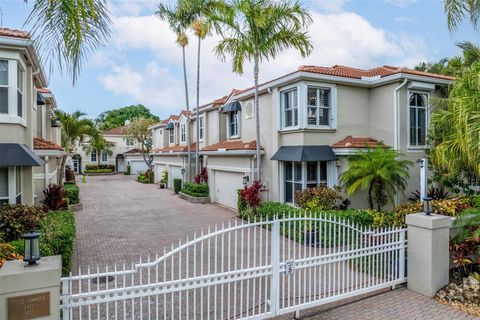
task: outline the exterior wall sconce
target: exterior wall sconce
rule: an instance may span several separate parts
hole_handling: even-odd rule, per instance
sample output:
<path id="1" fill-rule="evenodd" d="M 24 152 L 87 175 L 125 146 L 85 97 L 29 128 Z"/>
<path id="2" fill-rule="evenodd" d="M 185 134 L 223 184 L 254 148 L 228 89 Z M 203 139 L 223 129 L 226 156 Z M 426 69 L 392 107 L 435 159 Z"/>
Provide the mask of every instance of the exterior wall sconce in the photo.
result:
<path id="1" fill-rule="evenodd" d="M 431 215 L 433 210 L 432 209 L 432 198 L 430 197 L 424 197 L 423 200 L 424 209 L 424 213 L 428 216 L 430 216 Z"/>
<path id="2" fill-rule="evenodd" d="M 249 176 L 247 175 L 246 174 L 243 178 L 243 185 L 246 186 L 248 185 L 249 181 Z"/>
<path id="3" fill-rule="evenodd" d="M 23 260 L 29 264 L 26 266 L 34 266 L 38 265 L 37 261 L 41 259 L 40 251 L 39 246 L 39 241 L 40 233 L 34 232 L 30 233 L 27 233 L 23 235 L 24 241 L 24 258 Z"/>

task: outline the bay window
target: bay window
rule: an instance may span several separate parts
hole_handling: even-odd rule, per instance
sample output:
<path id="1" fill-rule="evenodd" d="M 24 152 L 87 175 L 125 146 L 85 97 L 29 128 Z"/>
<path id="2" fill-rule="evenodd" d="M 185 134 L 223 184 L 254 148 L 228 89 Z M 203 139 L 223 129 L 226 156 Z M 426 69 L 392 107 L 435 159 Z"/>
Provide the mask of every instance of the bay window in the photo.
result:
<path id="1" fill-rule="evenodd" d="M 228 126 L 229 136 L 230 138 L 234 138 L 239 137 L 239 111 L 233 111 L 228 114 Z"/>
<path id="2" fill-rule="evenodd" d="M 20 62 L 16 60 L 10 60 L 4 59 L 0 61 L 0 115 L 4 115 L 17 116 L 23 118 L 24 110 L 25 76 L 25 71 Z"/>
<path id="3" fill-rule="evenodd" d="M 281 92 L 281 108 L 283 116 L 283 127 L 285 128 L 298 127 L 298 107 L 297 92 L 297 88 Z"/>
<path id="4" fill-rule="evenodd" d="M 289 203 L 295 203 L 295 192 L 304 190 L 303 189 L 315 187 L 321 185 L 327 185 L 327 161 L 311 161 L 309 162 L 284 162 L 284 202 Z"/>
<path id="5" fill-rule="evenodd" d="M 412 93 L 409 100 L 409 146 L 414 147 L 422 147 L 426 145 L 427 114 L 428 94 Z"/>
<path id="6" fill-rule="evenodd" d="M 330 89 L 320 88 L 308 87 L 307 94 L 307 122 L 309 126 L 330 126 L 330 111 L 331 107 L 330 98 Z"/>

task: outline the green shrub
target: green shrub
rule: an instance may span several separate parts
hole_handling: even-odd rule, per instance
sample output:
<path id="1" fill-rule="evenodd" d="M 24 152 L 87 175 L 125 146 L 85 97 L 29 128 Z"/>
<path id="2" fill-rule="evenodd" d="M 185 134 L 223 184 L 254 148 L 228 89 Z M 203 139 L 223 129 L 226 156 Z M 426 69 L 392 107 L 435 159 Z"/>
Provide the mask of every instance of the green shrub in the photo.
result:
<path id="1" fill-rule="evenodd" d="M 41 219 L 46 215 L 44 211 L 39 208 L 22 205 L 14 205 L 6 204 L 0 210 L 0 232 L 5 241 L 11 241 L 17 239 L 22 238 L 23 234 L 25 233 L 34 231 L 38 229 Z"/>
<path id="2" fill-rule="evenodd" d="M 97 170 L 108 169 L 112 171 L 115 171 L 115 167 L 114 165 L 106 164 L 99 164 L 101 165 L 93 164 L 88 164 L 85 166 L 85 170 Z"/>
<path id="3" fill-rule="evenodd" d="M 67 185 L 76 185 L 76 181 L 74 180 L 70 180 L 72 181 L 66 181 L 64 182 L 64 186 Z"/>
<path id="4" fill-rule="evenodd" d="M 126 171 L 123 173 L 126 175 L 130 175 L 131 173 L 131 166 L 129 165 L 127 165 Z"/>
<path id="5" fill-rule="evenodd" d="M 173 183 L 174 191 L 177 195 L 179 193 L 181 189 L 182 181 L 181 179 L 175 178 L 177 179 L 173 179 Z"/>
<path id="6" fill-rule="evenodd" d="M 87 169 L 83 172 L 86 173 L 111 173 L 114 171 L 111 169 L 88 169 L 87 171 Z"/>
<path id="7" fill-rule="evenodd" d="M 480 195 L 474 195 L 470 196 L 468 200 L 469 200 L 469 204 L 474 208 L 480 208 Z"/>
<path id="8" fill-rule="evenodd" d="M 198 184 L 190 182 L 186 182 L 183 187 L 181 191 L 186 194 L 195 197 L 208 197 L 209 195 L 209 189 L 207 184 L 205 183 Z"/>
<path id="9" fill-rule="evenodd" d="M 314 210 L 318 209 L 323 210 L 337 209 L 340 205 L 343 200 L 343 196 L 341 194 L 341 187 L 330 188 L 327 186 L 321 185 L 316 187 L 306 189 L 295 193 L 295 199 L 296 205 L 304 209 L 310 210 Z"/>
<path id="10" fill-rule="evenodd" d="M 168 182 L 168 171 L 166 168 L 164 171 L 163 169 L 162 175 L 162 179 L 161 177 L 160 183 L 162 183 L 166 185 Z"/>
<path id="11" fill-rule="evenodd" d="M 79 187 L 77 185 L 73 184 L 64 184 L 64 186 L 65 194 L 68 200 L 68 203 L 71 205 L 78 204 L 80 201 L 79 191 Z"/>
<path id="12" fill-rule="evenodd" d="M 247 208 L 248 207 L 246 202 L 242 196 L 241 193 L 243 189 L 238 189 L 237 192 L 237 209 L 239 214 L 241 215 Z"/>
<path id="13" fill-rule="evenodd" d="M 41 234 L 40 237 L 39 247 L 40 249 L 40 253 L 42 257 L 55 255 L 55 254 L 51 249 L 43 238 L 43 234 Z M 15 248 L 15 252 L 21 255 L 25 254 L 24 253 L 24 240 L 22 239 L 18 239 L 11 242 L 9 243 Z"/>

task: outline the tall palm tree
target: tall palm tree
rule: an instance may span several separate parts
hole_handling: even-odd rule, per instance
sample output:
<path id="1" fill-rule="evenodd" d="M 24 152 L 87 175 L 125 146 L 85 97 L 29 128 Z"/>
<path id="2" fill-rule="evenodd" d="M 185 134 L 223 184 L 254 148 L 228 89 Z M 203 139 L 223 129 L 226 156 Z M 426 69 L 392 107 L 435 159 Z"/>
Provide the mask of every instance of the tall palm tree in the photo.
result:
<path id="1" fill-rule="evenodd" d="M 107 7 L 107 0 L 31 0 L 33 7 L 25 23 L 32 26 L 31 32 L 44 60 L 48 60 L 51 70 L 55 61 L 60 70 L 66 68 L 74 84 L 78 77 L 84 60 L 97 49 L 105 45 L 109 39 L 111 19 Z"/>
<path id="2" fill-rule="evenodd" d="M 465 42 L 461 42 L 457 43 L 457 46 L 462 49 L 463 57 L 463 61 L 464 65 L 469 67 L 470 66 L 474 64 L 475 62 L 480 61 L 480 47 L 479 47 L 472 42 L 468 41 L 463 41 Z"/>
<path id="3" fill-rule="evenodd" d="M 91 132 L 91 129 L 94 125 L 92 121 L 88 119 L 83 118 L 86 114 L 80 111 L 76 111 L 71 114 L 57 109 L 55 111 L 55 117 L 62 123 L 61 130 L 61 140 L 62 146 L 67 154 L 71 155 L 75 152 L 75 148 L 76 144 L 82 142 L 87 135 Z M 61 163 L 60 178 L 59 176 L 60 183 L 63 183 L 64 171 L 65 171 L 66 155 L 62 159 Z"/>
<path id="4" fill-rule="evenodd" d="M 87 155 L 91 154 L 95 151 L 97 156 L 96 157 L 98 166 L 100 166 L 101 160 L 101 156 L 102 152 L 106 152 L 110 157 L 113 153 L 114 143 L 110 142 L 106 140 L 101 132 L 95 127 L 91 127 L 89 134 L 90 138 L 87 145 L 83 146 L 83 149 Z"/>
<path id="5" fill-rule="evenodd" d="M 199 137 L 200 133 L 199 116 L 199 108 L 200 104 L 199 100 L 200 90 L 200 69 L 201 47 L 201 43 L 209 33 L 213 22 L 212 16 L 214 16 L 214 12 L 225 6 L 224 0 L 180 0 L 180 10 L 191 19 L 190 26 L 198 41 L 197 52 L 197 66 L 196 89 L 196 133 L 195 162 L 195 173 L 198 174 L 200 170 L 199 165 Z"/>
<path id="6" fill-rule="evenodd" d="M 389 202 L 393 202 L 397 190 L 404 191 L 407 185 L 407 180 L 409 176 L 409 168 L 413 163 L 408 160 L 402 159 L 402 155 L 392 149 L 383 148 L 379 146 L 377 148 L 359 152 L 358 154 L 349 157 L 347 170 L 341 176 L 341 180 L 346 189 L 348 196 L 359 190 L 368 190 L 368 200 L 370 209 L 374 209 L 374 201 L 377 206 L 377 210 L 381 211 L 381 207 Z"/>
<path id="7" fill-rule="evenodd" d="M 475 0 L 444 0 L 444 9 L 447 17 L 447 21 L 448 27 L 450 31 L 455 31 L 464 20 L 466 19 L 470 20 L 471 23 L 475 29 L 478 29 L 480 20 L 480 2 Z"/>
<path id="8" fill-rule="evenodd" d="M 186 66 L 185 49 L 188 44 L 188 37 L 186 32 L 193 20 L 192 16 L 187 10 L 181 10 L 179 2 L 176 7 L 168 6 L 162 3 L 158 4 L 158 10 L 156 13 L 157 17 L 167 22 L 172 31 L 174 31 L 177 37 L 176 42 L 182 49 L 182 59 L 184 83 L 185 99 L 187 114 L 186 138 L 187 150 L 187 163 L 186 180 L 190 182 L 191 160 L 191 152 L 190 129 L 190 112 L 189 99 L 187 75 Z"/>
<path id="9" fill-rule="evenodd" d="M 273 59 L 282 51 L 288 48 L 293 48 L 299 51 L 302 57 L 309 55 L 312 49 L 312 45 L 307 34 L 306 29 L 312 20 L 309 12 L 297 2 L 291 3 L 287 1 L 259 0 L 233 0 L 230 7 L 218 14 L 214 19 L 218 24 L 218 32 L 222 35 L 222 39 L 215 49 L 217 55 L 224 61 L 227 55 L 231 56 L 233 60 L 233 71 L 243 75 L 244 60 L 253 61 L 253 69 L 255 93 L 254 103 L 256 123 L 256 148 L 257 170 L 256 179 L 261 180 L 262 174 L 260 148 L 260 129 L 258 93 L 259 66 L 262 61 Z"/>

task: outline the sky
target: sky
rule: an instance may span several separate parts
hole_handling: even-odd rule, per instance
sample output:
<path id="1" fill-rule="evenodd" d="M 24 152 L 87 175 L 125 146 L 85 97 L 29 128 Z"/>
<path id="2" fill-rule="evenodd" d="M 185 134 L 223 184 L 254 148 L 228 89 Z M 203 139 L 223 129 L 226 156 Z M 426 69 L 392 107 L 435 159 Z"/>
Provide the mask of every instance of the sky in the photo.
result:
<path id="1" fill-rule="evenodd" d="M 313 53 L 304 59 L 294 50 L 283 51 L 275 60 L 262 62 L 260 69 L 260 80 L 265 81 L 296 70 L 298 66 L 306 64 L 323 66 L 342 65 L 364 68 L 386 65 L 412 67 L 421 61 L 437 61 L 445 57 L 451 57 L 460 53 L 456 43 L 462 41 L 478 42 L 478 35 L 469 24 L 465 22 L 454 34 L 448 31 L 442 1 L 430 0 L 300 0 L 311 12 L 313 22 L 309 28 L 309 35 L 313 44 Z M 59 108 L 69 112 L 80 110 L 93 117 L 104 111 L 139 103 L 149 107 L 153 113 L 163 118 L 176 114 L 185 107 L 181 54 L 181 50 L 175 43 L 175 37 L 166 23 L 153 16 L 159 1 L 109 0 L 108 6 L 112 16 L 112 28 L 111 37 L 108 44 L 89 57 L 74 87 L 68 75 L 57 70 L 48 73 L 49 85 L 55 95 Z M 253 85 L 253 68 L 250 63 L 246 63 L 243 76 L 231 72 L 231 60 L 222 61 L 212 52 L 220 37 L 213 34 L 202 43 L 200 101 L 201 105 L 228 94 L 232 88 L 240 89 Z M 28 30 L 24 23 L 34 1 L 26 3 L 22 0 L 1 0 L 0 7 L 2 14 L 0 23 L 2 27 Z M 187 64 L 190 104 L 196 106 L 196 39 L 190 34 L 187 50 Z"/>

